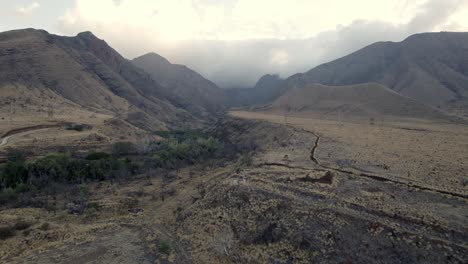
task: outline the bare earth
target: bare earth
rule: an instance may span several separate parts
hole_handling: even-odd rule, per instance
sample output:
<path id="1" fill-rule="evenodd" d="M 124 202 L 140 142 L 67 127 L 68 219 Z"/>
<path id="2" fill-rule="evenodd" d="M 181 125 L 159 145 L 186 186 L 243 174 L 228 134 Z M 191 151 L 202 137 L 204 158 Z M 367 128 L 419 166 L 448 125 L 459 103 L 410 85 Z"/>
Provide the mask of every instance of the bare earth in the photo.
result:
<path id="1" fill-rule="evenodd" d="M 168 184 L 163 184 L 161 172 L 153 171 L 127 182 L 104 182 L 87 185 L 88 201 L 98 204 L 96 213 L 80 215 L 68 215 L 64 205 L 70 198 L 60 196 L 57 200 L 57 213 L 40 208 L 4 209 L 0 215 L 0 224 L 26 219 L 33 224 L 28 231 L 4 240 L 0 246 L 0 262 L 9 263 L 360 263 L 468 263 L 468 212 L 466 179 L 463 173 L 468 169 L 467 144 L 468 128 L 460 125 L 427 123 L 422 121 L 367 124 L 292 117 L 287 117 L 287 126 L 283 116 L 244 112 L 231 112 L 232 117 L 222 121 L 218 133 L 233 143 L 251 142 L 258 146 L 252 164 L 239 168 L 236 162 L 223 165 L 194 166 L 175 172 L 177 176 Z M 173 188 L 175 193 L 161 200 L 161 193 L 168 188 Z M 170 244 L 170 250 L 164 253 L 160 248 L 161 241 Z M 47 229 L 40 228 L 44 223 L 51 224 Z"/>
<path id="2" fill-rule="evenodd" d="M 320 136 L 320 146 L 316 154 L 318 159 L 324 164 L 358 172 L 369 172 L 381 175 L 390 179 L 402 180 L 416 184 L 437 189 L 451 191 L 461 194 L 467 195 L 467 187 L 463 183 L 468 184 L 468 177 L 465 173 L 468 169 L 468 126 L 464 125 L 437 123 L 430 123 L 419 119 L 413 122 L 389 121 L 382 123 L 378 122 L 373 125 L 366 123 L 338 121 L 299 117 L 287 117 L 287 125 L 307 130 Z M 264 120 L 280 124 L 285 124 L 284 116 L 263 113 L 243 112 L 231 112 L 232 116 L 250 119 Z"/>

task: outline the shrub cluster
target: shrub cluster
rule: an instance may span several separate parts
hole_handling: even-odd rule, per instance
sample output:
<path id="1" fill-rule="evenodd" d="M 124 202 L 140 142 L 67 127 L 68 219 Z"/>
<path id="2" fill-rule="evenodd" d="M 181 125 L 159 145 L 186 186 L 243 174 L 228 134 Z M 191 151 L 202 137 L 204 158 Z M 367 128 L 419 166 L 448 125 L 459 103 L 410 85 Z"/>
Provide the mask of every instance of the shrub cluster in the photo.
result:
<path id="1" fill-rule="evenodd" d="M 138 173 L 140 168 L 138 162 L 123 158 L 117 158 L 108 154 L 102 153 L 95 153 L 88 155 L 85 159 L 73 157 L 68 153 L 54 153 L 38 159 L 33 162 L 17 161 L 8 161 L 0 170 L 0 188 L 2 191 L 2 196 L 14 196 L 12 190 L 19 192 L 27 191 L 32 188 L 41 188 L 56 182 L 61 183 L 82 183 L 88 181 L 97 181 L 115 178 L 122 174 L 131 175 Z"/>
<path id="2" fill-rule="evenodd" d="M 50 154 L 31 162 L 26 162 L 24 158 L 16 152 L 6 164 L 0 166 L 0 200 L 7 200 L 15 197 L 18 193 L 27 191 L 31 189 L 40 189 L 54 183 L 82 183 L 88 181 L 98 181 L 134 175 L 140 173 L 146 168 L 158 168 L 171 169 L 213 158 L 224 157 L 226 152 L 223 143 L 217 139 L 198 132 L 188 132 L 177 131 L 173 132 L 160 132 L 166 140 L 147 143 L 144 147 L 145 151 L 141 151 L 138 146 L 130 142 L 116 142 L 111 148 L 111 153 L 101 152 L 91 153 L 85 157 L 75 157 L 69 153 L 60 153 Z"/>
<path id="3" fill-rule="evenodd" d="M 225 145 L 217 139 L 210 136 L 206 136 L 197 132 L 189 132 L 185 133 L 177 131 L 172 134 L 168 132 L 164 132 L 164 136 L 166 140 L 158 142 L 153 142 L 149 148 L 149 151 L 153 159 L 155 167 L 170 168 L 175 168 L 189 164 L 194 164 L 195 162 L 222 156 Z"/>

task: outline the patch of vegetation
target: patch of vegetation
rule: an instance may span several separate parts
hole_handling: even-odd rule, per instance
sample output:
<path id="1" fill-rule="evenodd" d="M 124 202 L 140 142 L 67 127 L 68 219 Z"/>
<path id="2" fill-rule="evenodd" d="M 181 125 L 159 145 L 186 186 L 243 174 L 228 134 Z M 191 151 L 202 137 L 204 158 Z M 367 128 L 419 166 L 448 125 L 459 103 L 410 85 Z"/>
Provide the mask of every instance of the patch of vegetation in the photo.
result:
<path id="1" fill-rule="evenodd" d="M 118 156 L 128 155 L 136 153 L 136 145 L 131 142 L 117 142 L 112 145 L 112 154 Z"/>
<path id="2" fill-rule="evenodd" d="M 153 133 L 155 134 L 166 139 L 169 138 L 175 138 L 179 140 L 182 140 L 191 138 L 193 139 L 202 137 L 206 137 L 207 135 L 200 130 L 172 130 L 170 131 L 157 131 Z"/>
<path id="3" fill-rule="evenodd" d="M 19 149 L 9 147 L 7 150 L 6 157 L 7 155 L 7 160 L 13 162 L 21 162 L 25 161 L 29 153 Z"/>
<path id="4" fill-rule="evenodd" d="M 169 255 L 172 249 L 170 244 L 168 243 L 170 242 L 164 241 L 160 241 L 159 244 L 158 249 L 160 253 L 167 255 Z"/>
<path id="5" fill-rule="evenodd" d="M 5 227 L 0 227 L 0 240 L 3 240 L 14 236 L 16 232 L 15 228 L 10 226 L 3 226 Z"/>
<path id="6" fill-rule="evenodd" d="M 159 133 L 167 139 L 164 141 L 152 143 L 149 149 L 153 156 L 153 160 L 156 167 L 169 168 L 174 168 L 179 167 L 182 165 L 193 164 L 198 161 L 205 160 L 211 158 L 219 157 L 225 145 L 219 140 L 213 137 L 205 135 L 197 131 L 188 132 L 176 131 L 174 132 L 161 132 Z"/>
<path id="7" fill-rule="evenodd" d="M 28 192 L 35 190 L 45 190 L 56 184 L 81 184 L 93 181 L 98 181 L 118 179 L 124 179 L 155 169 L 165 170 L 174 169 L 193 164 L 214 164 L 216 160 L 221 162 L 236 158 L 239 152 L 248 152 L 252 149 L 240 148 L 233 144 L 227 143 L 208 134 L 196 130 L 194 131 L 185 131 L 157 132 L 165 140 L 136 145 L 131 142 L 118 142 L 112 145 L 110 153 L 102 152 L 95 152 L 83 157 L 66 152 L 50 154 L 32 161 L 27 161 L 20 155 L 12 155 L 20 158 L 13 158 L 0 166 L 0 204 L 11 204 L 16 201 L 33 206 L 41 202 L 31 197 L 26 197 Z M 239 162 L 242 166 L 248 166 L 251 162 L 251 154 L 241 155 Z M 164 181 L 169 182 L 174 178 L 167 172 Z M 172 192 L 167 192 L 163 196 L 171 196 Z M 89 209 L 90 213 L 95 210 Z"/>
<path id="8" fill-rule="evenodd" d="M 42 224 L 37 228 L 42 231 L 46 231 L 49 230 L 50 226 L 51 225 L 47 222 L 46 222 Z"/>
<path id="9" fill-rule="evenodd" d="M 103 152 L 95 152 L 90 154 L 84 159 L 89 160 L 101 160 L 110 158 L 110 154 Z"/>
<path id="10" fill-rule="evenodd" d="M 18 199 L 18 195 L 16 191 L 14 189 L 10 188 L 7 188 L 0 191 L 0 204 L 6 204 L 12 201 L 16 201 Z"/>
<path id="11" fill-rule="evenodd" d="M 24 230 L 29 228 L 29 227 L 33 224 L 29 222 L 21 219 L 17 221 L 13 227 L 16 230 Z"/>
<path id="12" fill-rule="evenodd" d="M 67 130 L 72 130 L 82 132 L 80 131 L 88 130 L 92 129 L 92 126 L 84 124 L 76 123 L 68 123 L 70 124 L 66 124 L 64 128 Z"/>
<path id="13" fill-rule="evenodd" d="M 8 162 L 0 167 L 0 203 L 13 199 L 20 193 L 49 186 L 53 183 L 81 183 L 89 181 L 98 181 L 117 178 L 123 175 L 134 175 L 140 172 L 141 165 L 139 162 L 124 158 L 122 159 L 109 155 L 99 154 L 90 155 L 84 159 L 73 157 L 68 153 L 54 153 L 28 163 L 21 161 Z"/>

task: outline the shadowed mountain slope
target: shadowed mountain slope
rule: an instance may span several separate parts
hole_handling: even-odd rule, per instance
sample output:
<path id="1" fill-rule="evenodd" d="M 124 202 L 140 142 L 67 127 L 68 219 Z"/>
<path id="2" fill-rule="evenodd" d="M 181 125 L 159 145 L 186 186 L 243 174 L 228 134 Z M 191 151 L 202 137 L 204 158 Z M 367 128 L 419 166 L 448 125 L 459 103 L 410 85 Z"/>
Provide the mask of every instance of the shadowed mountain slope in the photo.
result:
<path id="1" fill-rule="evenodd" d="M 278 96 L 280 91 L 281 85 L 283 81 L 278 75 L 272 75 L 268 74 L 261 77 L 253 88 L 236 88 L 225 90 L 229 98 L 229 105 L 238 107 L 256 105 L 263 104 L 267 103 Z"/>
<path id="2" fill-rule="evenodd" d="M 212 82 L 206 79 L 198 73 L 183 65 L 172 64 L 166 59 L 155 53 L 149 53 L 134 59 L 133 63 L 147 72 L 165 88 L 165 93 L 169 95 L 172 100 L 178 102 L 178 106 L 198 115 L 196 116 L 207 117 L 218 115 L 223 113 L 225 108 L 226 99 L 223 91 Z"/>
<path id="3" fill-rule="evenodd" d="M 377 83 L 362 84 L 347 86 L 327 86 L 319 84 L 308 85 L 301 88 L 296 87 L 290 89 L 267 107 L 262 109 L 282 113 L 305 115 L 314 115 L 326 118 L 330 117 L 339 118 L 378 118 L 386 116 L 400 118 L 414 118 L 430 120 L 455 120 L 455 118 L 449 116 L 438 110 L 421 103 L 415 100 L 403 96 Z"/>

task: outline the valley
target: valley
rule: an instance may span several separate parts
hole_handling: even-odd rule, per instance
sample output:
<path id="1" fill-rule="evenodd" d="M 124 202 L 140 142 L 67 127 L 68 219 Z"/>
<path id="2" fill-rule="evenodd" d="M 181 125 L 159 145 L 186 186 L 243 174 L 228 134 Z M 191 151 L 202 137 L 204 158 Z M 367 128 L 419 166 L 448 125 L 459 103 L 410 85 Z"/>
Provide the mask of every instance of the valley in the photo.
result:
<path id="1" fill-rule="evenodd" d="M 71 37 L 55 35 L 42 30 L 24 29 L 0 33 L 0 263 L 352 263 L 468 263 L 468 122 L 466 114 L 467 96 L 466 33 L 430 33 L 413 35 L 401 42 L 378 42 L 342 58 L 285 78 L 267 73 L 251 88 L 223 89 L 185 65 L 175 64 L 153 51 L 129 60 L 91 32 L 83 32 Z"/>
<path id="2" fill-rule="evenodd" d="M 250 143 L 255 150 L 251 161 L 233 160 L 221 165 L 206 163 L 177 170 L 169 182 L 157 171 L 119 182 L 106 181 L 88 185 L 86 200 L 95 205 L 96 211 L 79 215 L 67 214 L 66 204 L 57 203 L 54 213 L 43 209 L 11 209 L 2 211 L 2 221 L 20 219 L 31 221 L 34 236 L 22 234 L 8 240 L 2 258 L 10 263 L 24 259 L 33 260 L 37 263 L 61 262 L 66 259 L 77 262 L 90 254 L 101 263 L 113 263 L 116 259 L 125 262 L 154 263 L 198 263 L 217 262 L 230 263 L 247 262 L 251 263 L 280 262 L 308 263 L 312 261 L 322 263 L 348 261 L 367 262 L 377 258 L 408 262 L 436 259 L 441 262 L 464 262 L 468 248 L 466 244 L 466 179 L 461 172 L 467 169 L 466 159 L 452 160 L 446 151 L 459 152 L 461 157 L 466 154 L 464 145 L 456 146 L 468 137 L 466 127 L 462 125 L 415 123 L 396 123 L 366 124 L 294 117 L 288 117 L 285 125 L 284 117 L 272 114 L 245 112 L 231 112 L 211 133 L 234 144 Z M 47 230 L 36 229 L 43 221 L 51 224 Z M 168 188 L 174 192 L 166 197 L 161 196 Z M 405 140 L 415 140 L 413 144 Z"/>

